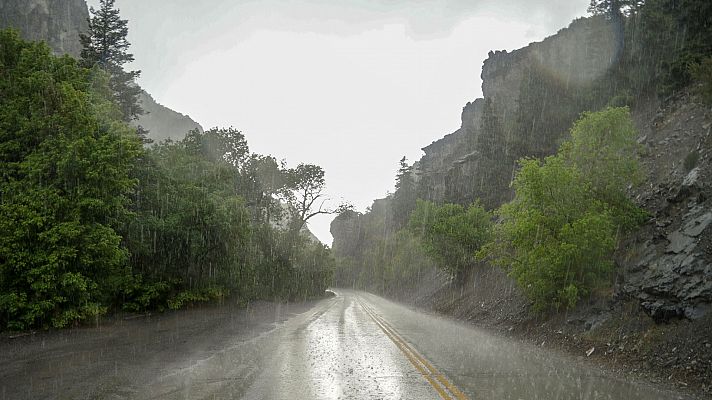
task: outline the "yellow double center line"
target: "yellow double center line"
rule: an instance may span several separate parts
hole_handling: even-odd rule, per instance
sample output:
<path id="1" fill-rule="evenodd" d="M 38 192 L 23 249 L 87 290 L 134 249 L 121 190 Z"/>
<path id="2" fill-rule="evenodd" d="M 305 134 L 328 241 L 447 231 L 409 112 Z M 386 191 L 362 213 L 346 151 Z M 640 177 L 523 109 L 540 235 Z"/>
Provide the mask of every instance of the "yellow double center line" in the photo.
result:
<path id="1" fill-rule="evenodd" d="M 382 318 L 359 299 L 359 304 L 381 329 L 396 345 L 404 354 L 411 363 L 437 392 L 445 400 L 451 400 L 455 399 L 462 400 L 466 400 L 469 398 L 456 387 L 426 359 L 421 355 L 411 346 Z"/>

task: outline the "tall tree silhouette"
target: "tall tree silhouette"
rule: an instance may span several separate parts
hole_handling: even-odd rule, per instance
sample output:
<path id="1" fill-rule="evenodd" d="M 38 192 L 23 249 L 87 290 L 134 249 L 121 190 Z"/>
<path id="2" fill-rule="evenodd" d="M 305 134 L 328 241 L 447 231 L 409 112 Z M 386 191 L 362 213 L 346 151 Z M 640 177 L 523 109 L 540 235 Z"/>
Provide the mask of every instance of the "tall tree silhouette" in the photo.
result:
<path id="1" fill-rule="evenodd" d="M 140 76 L 140 71 L 124 71 L 124 64 L 134 61 L 134 55 L 128 52 L 130 45 L 127 39 L 128 31 L 128 21 L 120 18 L 120 12 L 115 6 L 115 0 L 100 0 L 99 9 L 90 8 L 91 16 L 88 21 L 89 25 L 88 35 L 83 33 L 80 37 L 83 48 L 81 52 L 82 65 L 88 68 L 98 67 L 109 74 L 109 86 L 112 91 L 113 98 L 123 114 L 123 119 L 128 122 L 145 113 L 138 103 L 138 97 L 141 91 L 134 79 Z"/>

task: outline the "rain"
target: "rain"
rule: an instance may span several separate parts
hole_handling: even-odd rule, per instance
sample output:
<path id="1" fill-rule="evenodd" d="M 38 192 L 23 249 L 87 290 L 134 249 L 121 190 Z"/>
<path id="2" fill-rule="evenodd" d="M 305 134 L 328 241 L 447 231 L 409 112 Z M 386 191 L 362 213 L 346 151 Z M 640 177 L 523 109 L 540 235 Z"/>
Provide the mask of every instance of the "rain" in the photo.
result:
<path id="1" fill-rule="evenodd" d="M 0 399 L 712 399 L 712 71 L 712 7 L 708 0 L 390 1 L 258 1 L 2 0 L 0 7 Z"/>

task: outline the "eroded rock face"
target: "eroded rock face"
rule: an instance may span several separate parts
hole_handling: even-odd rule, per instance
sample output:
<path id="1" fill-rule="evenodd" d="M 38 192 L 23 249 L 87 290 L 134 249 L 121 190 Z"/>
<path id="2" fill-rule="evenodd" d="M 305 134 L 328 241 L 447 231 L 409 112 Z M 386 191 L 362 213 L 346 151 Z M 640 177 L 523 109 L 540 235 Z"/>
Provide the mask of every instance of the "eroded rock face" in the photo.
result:
<path id="1" fill-rule="evenodd" d="M 139 125 L 148 130 L 149 132 L 148 136 L 155 144 L 169 138 L 175 141 L 183 139 L 189 131 L 196 130 L 203 132 L 202 126 L 193 120 L 187 115 L 185 115 L 166 107 L 156 102 L 151 95 L 143 90 L 139 98 L 140 103 L 146 114 L 140 116 L 138 120 L 134 121 L 134 125 Z"/>
<path id="2" fill-rule="evenodd" d="M 45 41 L 56 54 L 67 54 L 76 58 L 80 56 L 82 47 L 79 34 L 87 32 L 89 13 L 85 0 L 0 0 L 0 29 L 11 28 L 19 30 L 22 37 L 28 40 L 39 41 Z M 203 127 L 188 116 L 170 109 L 158 103 L 147 92 L 143 91 L 140 96 L 139 101 L 146 113 L 139 118 L 134 125 L 140 125 L 149 131 L 148 137 L 157 143 L 168 138 L 175 140 L 181 140 L 190 131 L 196 129 L 202 133 Z"/>
<path id="3" fill-rule="evenodd" d="M 526 156 L 541 157 L 555 153 L 561 140 L 580 113 L 572 112 L 560 122 L 561 129 L 534 129 L 523 131 L 517 120 L 522 89 L 532 78 L 532 74 L 539 74 L 563 91 L 575 91 L 577 87 L 583 87 L 602 76 L 617 62 L 621 32 L 616 24 L 603 18 L 585 18 L 574 21 L 569 27 L 542 41 L 511 52 L 503 51 L 491 51 L 481 71 L 483 98 L 469 103 L 463 108 L 461 128 L 423 148 L 425 154 L 418 163 L 418 173 L 424 182 L 420 197 L 439 202 L 445 201 L 466 204 L 480 198 L 487 207 L 493 208 L 511 199 L 512 193 L 510 185 L 517 159 Z M 538 102 L 551 104 L 552 109 L 557 108 L 557 94 L 542 94 Z M 486 108 L 496 121 L 487 121 Z M 522 113 L 531 114 L 526 107 Z M 496 132 L 491 128 L 497 126 Z"/>
<path id="4" fill-rule="evenodd" d="M 24 38 L 35 41 L 46 41 L 56 54 L 68 54 L 78 58 L 81 51 L 81 44 L 79 38 L 80 33 L 87 30 L 89 14 L 87 6 L 84 0 L 1 0 L 0 5 L 0 28 L 4 29 L 10 27 L 18 29 Z"/>
<path id="5" fill-rule="evenodd" d="M 621 293 L 639 299 L 643 308 L 658 321 L 676 317 L 697 319 L 712 311 L 712 185 L 712 151 L 712 123 L 709 108 L 695 102 L 694 98 L 684 95 L 656 113 L 656 117 L 640 125 L 641 142 L 646 148 L 643 162 L 649 175 L 648 181 L 638 193 L 636 199 L 652 216 L 651 221 L 624 244 L 619 262 L 622 268 L 623 278 Z M 696 152 L 699 156 L 696 166 L 687 172 L 684 161 L 691 152 Z"/>

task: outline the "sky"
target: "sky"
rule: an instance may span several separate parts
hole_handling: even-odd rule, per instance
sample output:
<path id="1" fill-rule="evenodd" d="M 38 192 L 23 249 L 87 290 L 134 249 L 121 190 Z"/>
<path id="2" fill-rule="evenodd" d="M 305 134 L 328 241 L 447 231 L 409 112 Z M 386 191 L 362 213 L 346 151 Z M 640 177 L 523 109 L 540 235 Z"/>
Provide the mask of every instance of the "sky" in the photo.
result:
<path id="1" fill-rule="evenodd" d="M 233 126 L 244 133 L 253 152 L 272 155 L 294 167 L 299 163 L 319 164 L 326 171 L 327 191 L 333 206 L 347 200 L 360 212 L 393 189 L 399 161 L 405 155 L 411 163 L 421 158 L 422 148 L 459 128 L 462 106 L 481 96 L 481 65 L 490 50 L 515 50 L 551 35 L 585 13 L 590 0 L 134 0 L 115 0 L 123 18 L 129 20 L 129 39 L 136 61 L 128 67 L 142 71 L 139 83 L 160 103 L 189 116 L 206 128 Z M 323 243 L 331 244 L 329 225 L 333 215 L 315 216 L 308 227 Z M 88 0 L 89 5 L 97 6 L 99 0 Z"/>

